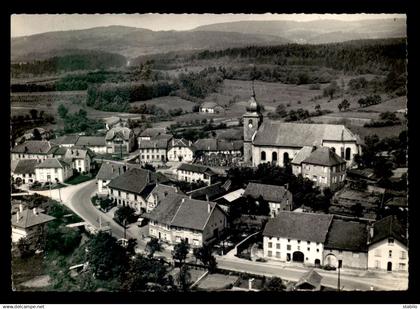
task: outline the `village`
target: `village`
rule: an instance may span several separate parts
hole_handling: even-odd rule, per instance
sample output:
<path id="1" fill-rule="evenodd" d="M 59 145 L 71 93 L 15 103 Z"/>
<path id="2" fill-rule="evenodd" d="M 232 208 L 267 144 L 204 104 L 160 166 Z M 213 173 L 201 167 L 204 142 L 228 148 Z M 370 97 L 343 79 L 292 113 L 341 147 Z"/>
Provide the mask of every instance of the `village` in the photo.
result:
<path id="1" fill-rule="evenodd" d="M 12 214 L 12 248 L 16 256 L 41 256 L 52 248 L 50 237 L 56 237 L 55 246 L 69 247 L 59 258 L 67 261 L 57 274 L 74 281 L 89 276 L 107 281 L 116 278 L 118 263 L 128 263 L 128 273 L 147 273 L 147 268 L 160 270 L 158 278 L 150 275 L 140 278 L 124 278 L 128 290 L 152 290 L 179 289 L 183 291 L 205 290 L 274 291 L 406 290 L 408 286 L 407 165 L 385 164 L 374 168 L 366 167 L 366 160 L 392 161 L 406 146 L 406 136 L 400 133 L 399 148 L 393 152 L 375 151 L 372 146 L 343 124 L 284 122 L 263 117 L 261 105 L 252 85 L 245 112 L 236 126 L 241 134 L 229 139 L 218 137 L 190 140 L 186 137 L 177 137 L 165 127 L 130 128 L 129 119 L 122 117 L 109 117 L 104 119 L 106 129 L 95 135 L 87 135 L 82 132 L 57 136 L 40 127 L 25 133 L 11 148 Z M 214 102 L 203 102 L 196 113 L 205 117 L 223 114 L 223 107 Z M 114 256 L 120 251 L 129 256 L 140 255 L 149 262 L 134 264 Z M 113 289 L 96 282 L 95 289 Z M 34 287 L 29 279 L 23 286 Z"/>

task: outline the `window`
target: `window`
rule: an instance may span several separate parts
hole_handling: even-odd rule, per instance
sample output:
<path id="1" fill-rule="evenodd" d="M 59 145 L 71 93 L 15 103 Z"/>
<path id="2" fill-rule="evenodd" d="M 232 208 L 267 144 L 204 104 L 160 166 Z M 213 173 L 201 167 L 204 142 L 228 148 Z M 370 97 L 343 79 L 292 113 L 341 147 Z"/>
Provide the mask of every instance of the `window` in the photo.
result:
<path id="1" fill-rule="evenodd" d="M 180 236 L 176 236 L 176 242 L 180 243 L 181 241 L 181 237 Z"/>
<path id="2" fill-rule="evenodd" d="M 288 242 L 290 242 L 290 239 L 288 239 Z"/>
<path id="3" fill-rule="evenodd" d="M 310 247 L 307 247 L 307 251 L 310 251 Z"/>
<path id="4" fill-rule="evenodd" d="M 199 241 L 197 239 L 193 239 L 193 243 L 196 247 L 197 246 L 199 245 Z"/>
<path id="5" fill-rule="evenodd" d="M 280 258 L 280 252 L 276 252 L 276 258 Z"/>
<path id="6" fill-rule="evenodd" d="M 276 245 L 276 249 L 280 249 L 280 244 L 278 242 Z"/>
<path id="7" fill-rule="evenodd" d="M 394 239 L 392 238 L 388 238 L 388 245 L 393 245 L 394 243 Z"/>
<path id="8" fill-rule="evenodd" d="M 297 243 L 300 244 L 301 240 L 298 240 Z"/>
<path id="9" fill-rule="evenodd" d="M 338 253 L 341 254 L 344 252 L 341 250 L 339 250 Z"/>
<path id="10" fill-rule="evenodd" d="M 400 251 L 400 259 L 406 259 L 406 252 L 404 251 Z"/>
<path id="11" fill-rule="evenodd" d="M 316 252 L 319 252 L 319 249 L 316 249 Z"/>
<path id="12" fill-rule="evenodd" d="M 389 250 L 389 254 L 388 257 L 391 258 L 392 258 L 392 250 Z"/>
<path id="13" fill-rule="evenodd" d="M 346 148 L 345 155 L 345 160 L 351 160 L 351 150 L 348 146 L 348 148 Z"/>
<path id="14" fill-rule="evenodd" d="M 291 245 L 287 245 L 287 250 L 291 250 Z"/>
<path id="15" fill-rule="evenodd" d="M 405 268 L 406 264 L 404 263 L 399 263 L 399 270 L 405 270 Z"/>
<path id="16" fill-rule="evenodd" d="M 278 156 L 277 158 L 277 152 L 273 152 L 272 155 L 272 161 L 277 161 Z"/>
<path id="17" fill-rule="evenodd" d="M 272 251 L 268 251 L 267 253 L 268 257 L 272 257 Z"/>
<path id="18" fill-rule="evenodd" d="M 310 245 L 310 241 L 307 241 L 307 244 Z"/>
<path id="19" fill-rule="evenodd" d="M 268 242 L 268 248 L 272 248 L 272 242 Z"/>
<path id="20" fill-rule="evenodd" d="M 261 160 L 266 160 L 266 155 L 265 151 L 262 151 L 261 154 Z"/>

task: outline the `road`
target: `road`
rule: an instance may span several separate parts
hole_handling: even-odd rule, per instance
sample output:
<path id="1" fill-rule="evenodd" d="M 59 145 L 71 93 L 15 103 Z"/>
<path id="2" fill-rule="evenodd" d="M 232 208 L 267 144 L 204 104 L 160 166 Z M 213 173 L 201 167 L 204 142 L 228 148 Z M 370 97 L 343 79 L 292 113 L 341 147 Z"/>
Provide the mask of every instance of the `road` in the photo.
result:
<path id="1" fill-rule="evenodd" d="M 217 257 L 218 267 L 223 269 L 247 272 L 257 274 L 269 276 L 277 276 L 290 281 L 297 281 L 303 274 L 309 270 L 308 268 L 293 266 L 287 266 L 279 264 L 256 262 L 240 259 L 236 257 L 232 258 L 221 257 Z M 373 286 L 375 290 L 405 290 L 408 286 L 408 281 L 406 277 L 400 278 L 386 274 L 388 278 L 380 277 L 363 277 L 356 275 L 345 274 L 343 270 L 340 276 L 341 285 L 340 283 L 341 290 L 359 290 L 366 291 L 371 290 L 371 286 Z M 333 288 L 337 288 L 337 279 L 338 275 L 336 271 L 328 271 L 317 269 L 317 272 L 323 277 L 322 281 L 322 285 Z"/>

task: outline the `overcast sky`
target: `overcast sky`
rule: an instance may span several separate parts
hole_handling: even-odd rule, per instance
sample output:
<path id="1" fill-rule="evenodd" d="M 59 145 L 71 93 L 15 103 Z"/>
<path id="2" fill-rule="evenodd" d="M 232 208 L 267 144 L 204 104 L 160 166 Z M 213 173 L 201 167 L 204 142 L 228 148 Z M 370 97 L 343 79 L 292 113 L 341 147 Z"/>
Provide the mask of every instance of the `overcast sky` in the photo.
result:
<path id="1" fill-rule="evenodd" d="M 369 19 L 396 18 L 405 18 L 404 14 L 270 14 L 265 14 L 54 14 L 38 14 L 40 15 L 26 14 L 12 15 L 11 20 L 11 37 L 31 35 L 44 32 L 83 29 L 102 26 L 117 25 L 151 29 L 155 31 L 162 30 L 188 30 L 198 26 L 216 23 L 245 20 L 287 20 L 304 21 L 324 19 L 335 19 L 348 21 L 352 20 Z"/>

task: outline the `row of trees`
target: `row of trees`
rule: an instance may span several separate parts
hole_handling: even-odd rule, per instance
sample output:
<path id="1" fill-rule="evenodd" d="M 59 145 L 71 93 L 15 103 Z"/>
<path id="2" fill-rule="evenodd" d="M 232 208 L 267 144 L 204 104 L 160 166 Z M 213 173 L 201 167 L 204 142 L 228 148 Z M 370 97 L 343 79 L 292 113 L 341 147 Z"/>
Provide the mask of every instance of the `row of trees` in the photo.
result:
<path id="1" fill-rule="evenodd" d="M 81 109 L 77 112 L 71 114 L 65 106 L 62 103 L 58 108 L 58 113 L 60 117 L 64 122 L 64 133 L 68 134 L 71 133 L 77 133 L 84 132 L 89 135 L 93 135 L 97 133 L 98 130 L 104 128 L 104 124 L 101 122 L 87 117 L 87 112 L 83 109 Z"/>
<path id="2" fill-rule="evenodd" d="M 382 101 L 382 99 L 380 95 L 374 94 L 375 95 L 371 95 L 364 97 L 366 98 L 360 98 L 358 101 L 358 105 L 359 103 L 360 107 L 366 107 L 368 106 L 380 104 Z"/>

